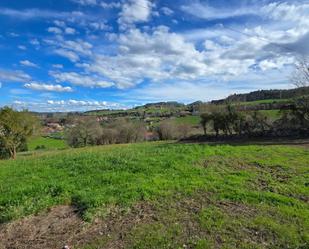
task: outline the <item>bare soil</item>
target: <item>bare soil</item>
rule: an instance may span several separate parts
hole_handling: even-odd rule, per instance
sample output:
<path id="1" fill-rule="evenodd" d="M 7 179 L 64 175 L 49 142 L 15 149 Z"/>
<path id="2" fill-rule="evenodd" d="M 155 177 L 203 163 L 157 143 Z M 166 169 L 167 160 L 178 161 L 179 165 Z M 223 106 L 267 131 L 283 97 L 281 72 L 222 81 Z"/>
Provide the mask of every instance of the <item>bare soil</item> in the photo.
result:
<path id="1" fill-rule="evenodd" d="M 154 213 L 151 206 L 145 203 L 139 203 L 127 212 L 117 209 L 113 210 L 106 219 L 96 219 L 91 223 L 84 222 L 75 208 L 70 206 L 58 206 L 53 208 L 47 212 L 42 213 L 36 216 L 32 216 L 6 224 L 0 225 L 0 249 L 50 249 L 61 249 L 64 245 L 68 245 L 70 249 L 75 248 L 80 248 L 94 241 L 99 238 L 106 238 L 104 248 L 124 248 L 124 241 L 123 239 L 128 231 L 137 224 L 149 222 L 154 219 Z"/>

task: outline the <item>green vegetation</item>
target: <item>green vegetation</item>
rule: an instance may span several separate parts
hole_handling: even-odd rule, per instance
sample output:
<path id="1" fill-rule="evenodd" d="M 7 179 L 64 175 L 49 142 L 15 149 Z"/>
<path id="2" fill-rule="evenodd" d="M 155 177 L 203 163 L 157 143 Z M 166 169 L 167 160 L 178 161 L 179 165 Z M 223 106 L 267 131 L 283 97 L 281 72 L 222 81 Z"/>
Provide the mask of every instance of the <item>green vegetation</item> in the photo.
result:
<path id="1" fill-rule="evenodd" d="M 47 150 L 51 150 L 64 149 L 68 147 L 65 141 L 64 140 L 46 137 L 34 137 L 30 139 L 29 138 L 28 146 L 28 150 L 31 151 L 41 148 L 43 148 Z"/>
<path id="2" fill-rule="evenodd" d="M 5 158 L 10 157 L 15 160 L 18 151 L 26 150 L 25 145 L 27 143 L 27 139 L 33 135 L 39 125 L 38 121 L 35 116 L 26 111 L 19 112 L 12 109 L 13 108 L 5 107 L 0 109 L 0 158 Z"/>
<path id="3" fill-rule="evenodd" d="M 186 116 L 184 117 L 179 117 L 175 119 L 176 123 L 179 124 L 197 125 L 199 125 L 201 120 L 200 116 Z"/>
<path id="4" fill-rule="evenodd" d="M 96 217 L 107 217 L 114 206 L 125 210 L 139 203 L 148 203 L 152 208 L 150 212 L 155 218 L 135 226 L 126 235 L 126 248 L 163 248 L 306 248 L 309 242 L 309 209 L 308 170 L 309 154 L 307 148 L 284 146 L 261 146 L 251 145 L 245 146 L 181 144 L 160 142 L 125 145 L 116 145 L 50 152 L 43 152 L 36 156 L 21 157 L 16 160 L 0 161 L 0 221 L 5 222 L 38 212 L 58 204 L 71 204 L 79 209 L 84 219 L 89 221 Z M 110 237 L 102 236 L 101 244 L 113 239 L 113 233 Z M 84 248 L 98 248 L 95 246 L 88 246 Z"/>
<path id="5" fill-rule="evenodd" d="M 280 110 L 262 110 L 258 111 L 258 112 L 264 115 L 269 118 L 274 119 L 272 120 L 277 120 L 279 119 L 281 115 Z"/>
<path id="6" fill-rule="evenodd" d="M 291 99 L 262 99 L 264 100 L 259 100 L 243 102 L 236 103 L 236 104 L 245 105 L 250 105 L 248 106 L 252 105 L 265 104 L 284 103 L 289 103 L 293 100 Z"/>

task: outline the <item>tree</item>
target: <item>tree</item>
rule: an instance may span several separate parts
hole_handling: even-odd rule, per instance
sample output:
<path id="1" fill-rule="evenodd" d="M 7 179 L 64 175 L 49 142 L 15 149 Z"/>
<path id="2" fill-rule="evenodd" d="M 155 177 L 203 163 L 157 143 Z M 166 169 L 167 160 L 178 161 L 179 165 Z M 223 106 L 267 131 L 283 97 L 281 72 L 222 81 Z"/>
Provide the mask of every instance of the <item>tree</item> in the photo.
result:
<path id="1" fill-rule="evenodd" d="M 88 117 L 86 118 L 81 118 L 76 121 L 75 122 L 70 129 L 67 130 L 66 135 L 66 139 L 70 147 L 84 147 L 88 145 L 94 145 L 98 144 L 98 141 L 103 132 L 102 128 L 95 118 Z"/>
<path id="2" fill-rule="evenodd" d="M 168 120 L 163 120 L 157 128 L 156 130 L 160 140 L 168 140 L 175 139 L 177 137 L 176 133 L 177 131 L 175 125 L 172 121 Z"/>
<path id="3" fill-rule="evenodd" d="M 300 87 L 304 87 L 309 86 L 309 61 L 308 59 L 309 58 L 299 59 L 295 66 L 295 71 L 293 76 L 292 77 L 292 81 L 295 86 Z"/>
<path id="4" fill-rule="evenodd" d="M 32 115 L 27 111 L 18 112 L 8 107 L 3 107 L 5 108 L 0 109 L 0 142 L 2 149 L 2 153 L 8 153 L 11 158 L 14 159 L 16 158 L 17 151 L 21 146 L 25 144 L 28 138 L 37 130 L 38 126 L 38 122 L 37 118 Z"/>
<path id="5" fill-rule="evenodd" d="M 207 135 L 207 125 L 211 120 L 212 122 L 213 117 L 211 113 L 205 113 L 201 114 L 201 124 L 203 128 L 204 134 L 205 135 Z"/>

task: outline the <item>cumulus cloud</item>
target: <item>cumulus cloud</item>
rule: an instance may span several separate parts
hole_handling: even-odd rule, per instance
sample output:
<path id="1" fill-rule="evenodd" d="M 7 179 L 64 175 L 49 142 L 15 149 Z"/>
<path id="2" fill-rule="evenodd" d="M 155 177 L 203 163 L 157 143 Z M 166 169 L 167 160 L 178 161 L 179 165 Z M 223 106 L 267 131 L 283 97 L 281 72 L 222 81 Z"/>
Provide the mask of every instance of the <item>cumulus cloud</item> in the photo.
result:
<path id="1" fill-rule="evenodd" d="M 119 53 L 115 56 L 97 55 L 92 63 L 87 69 L 91 72 L 96 73 L 109 78 L 120 88 L 130 87 L 142 82 L 145 77 L 156 81 L 164 79 L 179 78 L 187 79 L 194 78 L 204 74 L 207 70 L 206 64 L 202 53 L 197 50 L 194 45 L 185 41 L 182 36 L 169 32 L 167 28 L 162 26 L 154 30 L 153 34 L 144 33 L 137 29 L 132 29 L 125 34 L 121 34 L 117 39 L 119 46 Z"/>
<path id="2" fill-rule="evenodd" d="M 85 87 L 104 88 L 110 87 L 113 86 L 113 83 L 109 81 L 106 81 L 94 76 L 85 75 L 79 74 L 75 72 L 59 72 L 51 71 L 49 74 L 55 78 L 57 82 L 68 82 L 74 85 L 77 85 Z"/>
<path id="3" fill-rule="evenodd" d="M 80 58 L 79 57 L 75 52 L 60 48 L 56 49 L 54 49 L 54 53 L 61 56 L 66 58 L 70 60 L 71 62 L 75 62 L 79 61 Z"/>
<path id="4" fill-rule="evenodd" d="M 105 101 L 83 100 L 70 99 L 68 100 L 45 100 L 33 101 L 15 100 L 13 103 L 14 108 L 19 109 L 27 109 L 32 111 L 51 112 L 66 112 L 75 111 L 82 112 L 91 110 L 110 109 L 123 109 L 126 107 L 118 103 Z"/>
<path id="5" fill-rule="evenodd" d="M 76 62 L 80 60 L 80 57 L 88 57 L 92 55 L 92 51 L 91 50 L 93 46 L 88 42 L 84 41 L 80 39 L 72 40 L 66 40 L 61 36 L 56 36 L 56 39 L 51 40 L 45 39 L 45 43 L 53 47 L 52 51 L 56 54 L 69 59 L 72 62 Z"/>
<path id="6" fill-rule="evenodd" d="M 20 63 L 21 65 L 29 67 L 39 68 L 40 67 L 36 64 L 28 60 L 21 60 Z"/>
<path id="7" fill-rule="evenodd" d="M 119 2 L 115 2 L 117 1 L 113 2 L 107 3 L 104 1 L 100 3 L 100 6 L 105 9 L 119 8 L 121 7 L 121 3 Z"/>
<path id="8" fill-rule="evenodd" d="M 68 27 L 66 28 L 65 29 L 65 33 L 71 35 L 72 35 L 76 34 L 76 30 L 73 28 Z"/>
<path id="9" fill-rule="evenodd" d="M 167 7 L 162 7 L 161 10 L 162 11 L 164 15 L 170 16 L 174 14 L 174 11 L 171 9 Z"/>
<path id="10" fill-rule="evenodd" d="M 119 15 L 119 19 L 118 20 L 119 24 L 125 27 L 126 25 L 140 22 L 144 22 L 148 21 L 151 15 L 151 12 L 154 5 L 148 0 L 129 0 L 128 2 L 122 5 L 122 9 Z"/>
<path id="11" fill-rule="evenodd" d="M 30 40 L 30 44 L 31 44 L 35 46 L 39 46 L 40 44 L 39 40 L 35 38 Z"/>
<path id="12" fill-rule="evenodd" d="M 50 27 L 46 30 L 50 33 L 58 34 L 62 34 L 62 30 L 60 28 L 54 27 Z"/>
<path id="13" fill-rule="evenodd" d="M 33 82 L 23 85 L 26 87 L 26 88 L 39 91 L 43 91 L 58 92 L 71 92 L 74 90 L 70 87 L 65 87 L 61 85 L 57 84 L 57 85 L 48 84 Z"/>
<path id="14" fill-rule="evenodd" d="M 5 82 L 26 82 L 30 80 L 31 80 L 31 76 L 30 76 L 22 71 L 14 71 L 2 69 L 0 69 L 0 80 L 4 81 Z"/>

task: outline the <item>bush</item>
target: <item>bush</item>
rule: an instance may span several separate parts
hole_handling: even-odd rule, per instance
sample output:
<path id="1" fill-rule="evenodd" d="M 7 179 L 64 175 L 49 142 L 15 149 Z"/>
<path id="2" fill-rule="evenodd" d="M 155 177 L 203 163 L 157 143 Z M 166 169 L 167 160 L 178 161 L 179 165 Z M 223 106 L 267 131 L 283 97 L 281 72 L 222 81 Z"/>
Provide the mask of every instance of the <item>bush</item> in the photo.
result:
<path id="1" fill-rule="evenodd" d="M 156 131 L 160 140 L 171 140 L 177 138 L 177 130 L 175 125 L 172 121 L 168 120 L 166 120 L 162 122 L 161 123 L 157 128 Z"/>
<path id="2" fill-rule="evenodd" d="M 80 120 L 69 129 L 66 136 L 68 144 L 72 147 L 83 147 L 89 145 L 102 145 L 120 143 L 132 143 L 145 140 L 146 129 L 143 123 L 139 122 L 133 122 L 129 120 L 125 119 L 120 119 L 112 123 L 101 126 L 99 122 L 95 119 L 88 118 Z"/>
<path id="3" fill-rule="evenodd" d="M 35 150 L 43 150 L 48 148 L 44 145 L 39 145 L 35 147 Z"/>

